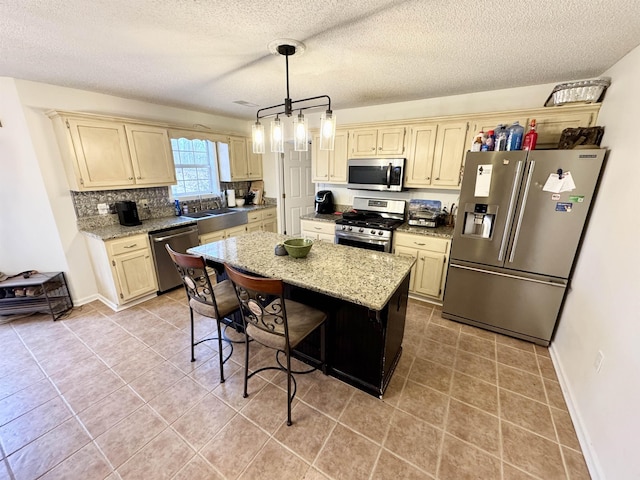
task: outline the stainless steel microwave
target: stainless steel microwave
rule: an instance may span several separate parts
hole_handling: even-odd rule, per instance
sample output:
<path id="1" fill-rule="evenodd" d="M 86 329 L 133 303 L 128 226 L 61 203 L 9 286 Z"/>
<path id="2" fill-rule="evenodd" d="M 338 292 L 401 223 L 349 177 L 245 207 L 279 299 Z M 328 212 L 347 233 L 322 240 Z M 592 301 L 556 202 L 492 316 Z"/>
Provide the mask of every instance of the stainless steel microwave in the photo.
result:
<path id="1" fill-rule="evenodd" d="M 347 187 L 351 189 L 384 191 L 402 191 L 403 187 L 404 170 L 405 162 L 405 158 L 372 158 L 370 159 L 348 159 L 348 181 Z"/>

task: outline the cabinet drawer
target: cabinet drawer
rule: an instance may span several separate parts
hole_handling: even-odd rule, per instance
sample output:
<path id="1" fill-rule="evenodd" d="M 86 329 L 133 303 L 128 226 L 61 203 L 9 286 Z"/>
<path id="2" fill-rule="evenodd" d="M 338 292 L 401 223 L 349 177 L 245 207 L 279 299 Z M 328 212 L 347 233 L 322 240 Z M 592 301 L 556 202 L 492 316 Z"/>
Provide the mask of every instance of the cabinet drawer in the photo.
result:
<path id="1" fill-rule="evenodd" d="M 396 232 L 395 237 L 395 243 L 402 246 L 424 250 L 428 250 L 441 253 L 447 253 L 450 240 L 426 236 L 405 234 L 400 232 Z"/>
<path id="2" fill-rule="evenodd" d="M 276 218 L 277 214 L 277 212 L 275 208 L 271 208 L 261 211 L 263 212 L 262 216 L 263 220 L 271 219 Z"/>
<path id="3" fill-rule="evenodd" d="M 304 231 L 327 234 L 333 236 L 335 235 L 335 223 L 331 222 L 323 222 L 309 221 L 301 220 L 301 230 Z"/>
<path id="4" fill-rule="evenodd" d="M 148 239 L 147 235 L 137 235 L 120 239 L 112 240 L 107 243 L 107 248 L 111 256 L 149 248 Z"/>
<path id="5" fill-rule="evenodd" d="M 247 213 L 247 218 L 249 223 L 259 221 L 262 219 L 262 212 L 259 210 L 255 210 L 257 211 L 252 211 Z"/>

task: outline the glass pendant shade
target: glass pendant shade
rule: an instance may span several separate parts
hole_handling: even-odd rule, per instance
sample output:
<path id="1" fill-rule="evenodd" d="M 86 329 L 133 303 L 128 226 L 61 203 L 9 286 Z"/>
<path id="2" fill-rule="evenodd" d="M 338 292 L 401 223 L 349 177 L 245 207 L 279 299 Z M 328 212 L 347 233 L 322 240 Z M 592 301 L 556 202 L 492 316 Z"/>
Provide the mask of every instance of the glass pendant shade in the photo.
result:
<path id="1" fill-rule="evenodd" d="M 300 113 L 294 120 L 293 124 L 294 130 L 294 151 L 308 151 L 308 132 L 306 122 L 304 116 Z"/>
<path id="2" fill-rule="evenodd" d="M 284 152 L 284 134 L 283 127 L 282 123 L 278 117 L 271 122 L 271 152 L 282 153 Z"/>
<path id="3" fill-rule="evenodd" d="M 334 150 L 335 133 L 336 125 L 336 119 L 334 114 L 328 109 L 326 112 L 321 115 L 320 136 L 320 150 Z"/>
<path id="4" fill-rule="evenodd" d="M 256 122 L 252 127 L 252 146 L 254 154 L 265 154 L 265 145 L 264 126 L 260 122 Z"/>

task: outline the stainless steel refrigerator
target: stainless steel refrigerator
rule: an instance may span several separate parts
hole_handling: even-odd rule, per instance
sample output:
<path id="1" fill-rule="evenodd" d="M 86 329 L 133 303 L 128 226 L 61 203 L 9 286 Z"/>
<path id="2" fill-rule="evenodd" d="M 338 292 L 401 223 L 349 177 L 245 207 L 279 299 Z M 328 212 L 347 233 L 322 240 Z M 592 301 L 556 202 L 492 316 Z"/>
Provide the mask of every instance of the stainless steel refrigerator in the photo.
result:
<path id="1" fill-rule="evenodd" d="M 467 153 L 443 303 L 443 317 L 546 345 L 550 343 L 569 282 L 574 262 L 592 203 L 604 161 L 606 149 L 587 150 L 547 150 Z"/>

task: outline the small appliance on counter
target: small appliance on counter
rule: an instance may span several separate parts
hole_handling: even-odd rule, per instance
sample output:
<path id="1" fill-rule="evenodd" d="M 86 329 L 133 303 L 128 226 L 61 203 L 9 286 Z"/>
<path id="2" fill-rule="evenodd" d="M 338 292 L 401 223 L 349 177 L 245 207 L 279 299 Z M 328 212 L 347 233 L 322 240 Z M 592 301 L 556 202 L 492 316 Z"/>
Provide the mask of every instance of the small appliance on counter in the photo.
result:
<path id="1" fill-rule="evenodd" d="M 334 213 L 334 209 L 333 196 L 331 191 L 327 190 L 321 190 L 316 193 L 315 202 L 315 212 L 318 214 L 330 214 Z"/>
<path id="2" fill-rule="evenodd" d="M 408 216 L 408 224 L 414 226 L 418 226 L 434 228 L 445 224 L 445 216 L 441 208 L 441 201 L 427 200 L 411 199 L 409 203 Z"/>
<path id="3" fill-rule="evenodd" d="M 137 207 L 136 202 L 132 201 L 117 201 L 115 205 L 119 220 L 120 225 L 127 226 L 132 226 L 141 225 L 141 221 L 139 219 Z"/>

